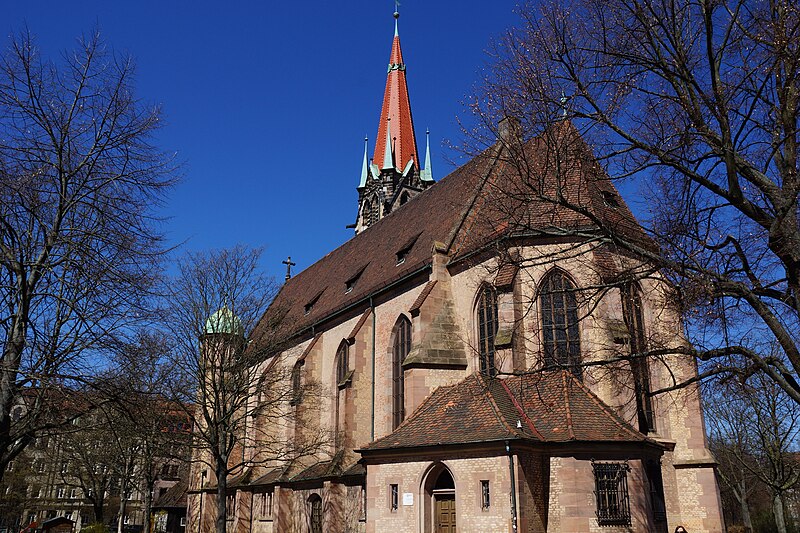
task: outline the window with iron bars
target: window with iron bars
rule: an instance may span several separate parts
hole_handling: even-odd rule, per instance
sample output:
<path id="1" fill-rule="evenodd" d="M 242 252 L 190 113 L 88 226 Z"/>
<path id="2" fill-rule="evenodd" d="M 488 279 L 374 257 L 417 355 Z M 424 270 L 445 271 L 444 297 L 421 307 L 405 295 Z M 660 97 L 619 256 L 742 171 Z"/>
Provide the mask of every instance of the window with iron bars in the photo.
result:
<path id="1" fill-rule="evenodd" d="M 630 470 L 629 464 L 622 462 L 592 462 L 595 481 L 595 492 L 597 508 L 596 513 L 599 525 L 612 525 L 631 526 L 631 516 L 627 480 L 627 474 Z"/>

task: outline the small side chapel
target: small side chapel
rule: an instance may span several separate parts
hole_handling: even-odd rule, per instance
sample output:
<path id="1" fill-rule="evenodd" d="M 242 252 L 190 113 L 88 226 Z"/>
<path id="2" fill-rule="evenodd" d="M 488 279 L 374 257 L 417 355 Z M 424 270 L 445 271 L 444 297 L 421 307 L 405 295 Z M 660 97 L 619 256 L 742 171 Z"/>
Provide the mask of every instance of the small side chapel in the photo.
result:
<path id="1" fill-rule="evenodd" d="M 523 140 L 513 118 L 500 123 L 497 143 L 436 183 L 432 177 L 429 142 L 423 168 L 420 164 L 395 13 L 395 28 L 378 131 L 372 159 L 365 143 L 354 237 L 286 282 L 273 304 L 292 326 L 287 349 L 274 357 L 290 370 L 295 387 L 313 381 L 322 389 L 319 404 L 309 405 L 298 395 L 285 409 L 302 410 L 302 426 L 279 437 L 299 439 L 308 428 L 330 433 L 332 445 L 311 458 L 291 464 L 255 464 L 232 484 L 227 531 L 239 533 L 671 532 L 680 524 L 693 533 L 723 533 L 724 527 L 713 459 L 707 448 L 698 390 L 693 387 L 653 394 L 697 373 L 694 361 L 680 356 L 638 357 L 654 347 L 683 343 L 680 315 L 670 299 L 670 286 L 640 259 L 613 246 L 597 232 L 597 220 L 644 246 L 653 246 L 573 125 L 566 121 L 555 123 L 547 136 Z M 213 479 L 194 464 L 190 481 L 187 533 L 214 531 Z M 540 199 L 554 191 L 581 209 L 569 209 Z M 526 174 L 515 163 L 522 156 L 528 164 Z"/>

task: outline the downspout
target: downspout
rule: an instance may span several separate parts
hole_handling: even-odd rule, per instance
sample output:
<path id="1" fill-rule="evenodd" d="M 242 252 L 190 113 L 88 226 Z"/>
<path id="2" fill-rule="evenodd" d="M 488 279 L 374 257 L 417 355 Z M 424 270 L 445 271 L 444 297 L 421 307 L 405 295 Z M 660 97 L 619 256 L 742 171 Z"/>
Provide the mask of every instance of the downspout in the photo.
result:
<path id="1" fill-rule="evenodd" d="M 198 533 L 202 532 L 203 510 L 203 503 L 204 495 L 203 490 L 205 483 L 206 471 L 202 469 L 201 474 L 201 479 L 199 496 L 200 500 L 199 505 Z"/>
<path id="2" fill-rule="evenodd" d="M 375 360 L 376 356 L 376 320 L 374 302 L 371 294 L 369 300 L 372 318 L 372 345 L 371 350 L 372 354 L 371 363 L 372 388 L 371 393 L 371 436 L 370 440 L 371 442 L 375 440 L 375 397 L 376 377 L 375 372 L 376 364 Z"/>
<path id="3" fill-rule="evenodd" d="M 515 477 L 513 457 L 510 450 L 509 442 L 506 439 L 505 446 L 508 457 L 511 489 L 511 501 L 512 523 L 512 529 L 513 533 L 517 533 L 518 529 L 517 520 L 517 507 L 516 494 Z"/>

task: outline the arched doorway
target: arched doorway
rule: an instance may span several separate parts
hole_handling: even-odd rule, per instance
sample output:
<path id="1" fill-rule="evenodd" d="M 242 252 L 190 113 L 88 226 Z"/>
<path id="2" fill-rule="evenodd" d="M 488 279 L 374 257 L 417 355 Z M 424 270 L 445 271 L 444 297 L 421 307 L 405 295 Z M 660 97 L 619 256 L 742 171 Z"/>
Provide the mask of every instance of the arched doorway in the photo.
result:
<path id="1" fill-rule="evenodd" d="M 443 469 L 436 481 L 432 490 L 434 502 L 434 533 L 456 533 L 456 515 L 455 486 L 453 478 L 447 469 Z"/>
<path id="2" fill-rule="evenodd" d="M 432 466 L 425 478 L 423 486 L 425 505 L 423 505 L 423 530 L 427 533 L 456 533 L 457 529 L 456 499 L 454 478 L 451 473 L 443 464 L 439 463 Z"/>

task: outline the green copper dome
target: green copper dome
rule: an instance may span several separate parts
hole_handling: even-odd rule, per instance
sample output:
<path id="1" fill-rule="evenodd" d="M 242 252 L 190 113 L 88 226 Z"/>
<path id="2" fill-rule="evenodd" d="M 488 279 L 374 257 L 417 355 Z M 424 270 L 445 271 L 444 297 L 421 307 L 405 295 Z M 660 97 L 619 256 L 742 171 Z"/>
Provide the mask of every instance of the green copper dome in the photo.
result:
<path id="1" fill-rule="evenodd" d="M 226 305 L 208 318 L 205 325 L 205 334 L 227 334 L 244 335 L 243 327 L 240 319 L 234 315 L 232 311 Z"/>

